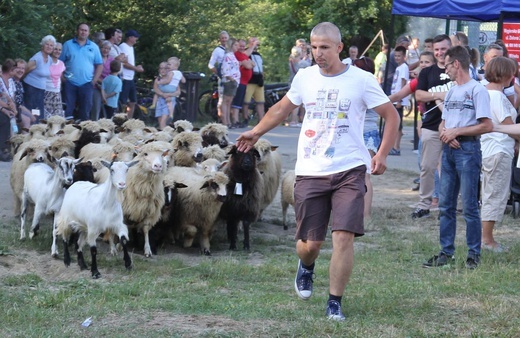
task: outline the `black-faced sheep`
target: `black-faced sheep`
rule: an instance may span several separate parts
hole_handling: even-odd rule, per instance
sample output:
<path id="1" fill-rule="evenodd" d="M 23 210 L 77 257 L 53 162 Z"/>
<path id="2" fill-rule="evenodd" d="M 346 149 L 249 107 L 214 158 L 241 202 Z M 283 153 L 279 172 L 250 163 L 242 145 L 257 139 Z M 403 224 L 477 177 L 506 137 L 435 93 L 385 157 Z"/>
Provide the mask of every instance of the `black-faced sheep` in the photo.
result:
<path id="1" fill-rule="evenodd" d="M 29 165 L 33 163 L 46 162 L 49 166 L 51 162 L 48 151 L 49 145 L 48 140 L 38 139 L 33 139 L 22 144 L 19 150 L 15 155 L 11 166 L 10 177 L 10 184 L 13 192 L 14 200 L 14 215 L 19 217 L 24 183 L 24 174 Z"/>
<path id="2" fill-rule="evenodd" d="M 294 192 L 295 174 L 295 170 L 289 170 L 283 175 L 281 185 L 281 200 L 283 219 L 283 224 L 284 230 L 288 230 L 288 227 L 286 221 L 287 210 L 289 205 L 294 206 Z"/>
<path id="3" fill-rule="evenodd" d="M 110 179 L 102 184 L 95 184 L 88 182 L 78 182 L 72 185 L 66 192 L 61 209 L 57 218 L 57 234 L 63 236 L 64 246 L 64 264 L 69 267 L 71 260 L 68 245 L 69 239 L 72 232 L 79 232 L 79 238 L 76 246 L 78 258 L 78 264 L 82 270 L 88 268 L 84 260 L 82 250 L 85 243 L 89 243 L 91 255 L 91 273 L 93 278 L 101 277 L 97 267 L 97 253 L 96 240 L 101 233 L 109 231 L 118 235 L 123 246 L 125 267 L 130 270 L 132 263 L 127 249 L 128 229 L 123 220 L 123 213 L 121 203 L 122 195 L 121 191 L 126 188 L 126 180 L 128 169 L 138 161 L 128 163 L 122 162 L 109 163 L 105 161 L 102 163 L 110 169 Z"/>
<path id="4" fill-rule="evenodd" d="M 187 186 L 187 188 L 178 190 L 177 195 L 173 202 L 169 219 L 175 233 L 184 235 L 184 248 L 191 247 L 197 232 L 199 233 L 200 252 L 206 255 L 211 255 L 210 248 L 210 239 L 213 233 L 213 229 L 223 203 L 226 199 L 226 187 L 229 181 L 228 177 L 223 172 L 215 172 L 204 175 L 199 174 L 189 168 L 174 167 L 169 169 L 165 178 L 165 185 L 169 188 L 176 189 L 175 183 L 180 182 Z"/>
<path id="5" fill-rule="evenodd" d="M 117 127 L 122 127 L 125 122 L 128 121 L 128 115 L 125 113 L 116 113 L 112 118 L 112 120 L 116 126 Z"/>
<path id="6" fill-rule="evenodd" d="M 24 175 L 24 183 L 22 199 L 20 237 L 22 241 L 25 237 L 25 224 L 27 209 L 29 203 L 34 204 L 34 213 L 31 228 L 29 234 L 30 239 L 37 235 L 39 228 L 39 222 L 41 217 L 52 213 L 54 214 L 52 255 L 57 257 L 57 249 L 55 245 L 55 240 L 56 216 L 61 207 L 66 187 L 70 186 L 73 182 L 73 173 L 75 164 L 80 162 L 81 159 L 75 160 L 65 157 L 55 161 L 56 167 L 54 170 L 48 165 L 44 163 L 34 163 L 29 166 Z"/>
<path id="7" fill-rule="evenodd" d="M 196 133 L 192 132 L 184 132 L 175 136 L 172 142 L 174 153 L 173 157 L 175 166 L 190 167 L 194 167 L 196 164 L 201 162 L 203 158 L 202 153 L 202 139 L 200 135 Z"/>
<path id="8" fill-rule="evenodd" d="M 100 127 L 96 122 L 92 121 L 82 121 L 79 126 L 81 130 L 78 140 L 73 142 L 76 144 L 74 156 L 77 158 L 80 156 L 80 152 L 83 147 L 88 144 L 93 143 L 100 143 L 100 132 L 104 131 Z"/>
<path id="9" fill-rule="evenodd" d="M 209 123 L 200 129 L 199 133 L 202 137 L 203 141 L 203 146 L 206 147 L 212 145 L 217 145 L 222 148 L 226 148 L 229 144 L 228 135 L 228 130 L 227 126 L 217 123 Z"/>
<path id="10" fill-rule="evenodd" d="M 137 157 L 134 159 L 139 161 L 139 164 L 131 168 L 128 173 L 127 180 L 127 189 L 124 190 L 124 199 L 122 204 L 125 222 L 129 227 L 143 231 L 145 239 L 144 254 L 148 257 L 152 255 L 149 242 L 149 230 L 157 223 L 161 216 L 161 209 L 165 202 L 165 197 L 163 184 L 163 180 L 166 170 L 166 166 L 164 163 L 164 156 L 168 155 L 169 149 L 165 148 L 162 142 L 153 142 L 144 145 L 140 148 Z"/>
<path id="11" fill-rule="evenodd" d="M 226 165 L 224 166 L 223 171 L 229 178 L 229 182 L 227 186 L 227 197 L 221 209 L 220 217 L 226 220 L 227 224 L 227 232 L 231 250 L 237 250 L 236 242 L 237 240 L 238 224 L 242 221 L 244 232 L 244 249 L 250 250 L 249 226 L 258 219 L 262 203 L 262 198 L 263 178 L 256 166 L 256 162 L 259 156 L 258 151 L 253 149 L 246 153 L 239 152 L 234 145 L 229 153 L 230 157 Z"/>
<path id="12" fill-rule="evenodd" d="M 254 145 L 260 155 L 260 159 L 257 163 L 257 167 L 264 179 L 263 195 L 261 209 L 261 213 L 271 204 L 277 193 L 280 183 L 282 162 L 279 153 L 275 151 L 277 147 L 271 145 L 269 141 L 265 139 L 261 139 Z"/>

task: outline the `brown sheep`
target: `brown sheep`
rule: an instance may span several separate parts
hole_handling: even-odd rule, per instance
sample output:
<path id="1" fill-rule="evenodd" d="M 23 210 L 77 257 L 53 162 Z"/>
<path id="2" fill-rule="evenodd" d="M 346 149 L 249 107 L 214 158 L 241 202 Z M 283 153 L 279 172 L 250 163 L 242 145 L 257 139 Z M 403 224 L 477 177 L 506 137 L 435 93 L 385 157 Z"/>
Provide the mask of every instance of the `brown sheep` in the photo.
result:
<path id="1" fill-rule="evenodd" d="M 202 139 L 200 135 L 196 133 L 192 132 L 184 132 L 179 134 L 173 139 L 172 144 L 174 152 L 173 158 L 175 166 L 190 167 L 194 167 L 196 164 L 201 162 L 203 158 L 202 153 Z"/>
<path id="2" fill-rule="evenodd" d="M 217 123 L 209 123 L 200 129 L 199 133 L 202 137 L 203 141 L 203 146 L 206 147 L 212 145 L 218 145 L 222 148 L 226 148 L 229 144 L 228 135 L 228 130 L 227 126 Z"/>

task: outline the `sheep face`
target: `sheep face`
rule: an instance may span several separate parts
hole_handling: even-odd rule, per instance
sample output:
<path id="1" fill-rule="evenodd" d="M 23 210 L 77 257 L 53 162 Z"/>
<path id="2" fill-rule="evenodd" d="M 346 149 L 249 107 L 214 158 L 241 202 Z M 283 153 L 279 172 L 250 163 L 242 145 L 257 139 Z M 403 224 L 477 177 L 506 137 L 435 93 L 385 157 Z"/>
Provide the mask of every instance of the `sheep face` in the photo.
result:
<path id="1" fill-rule="evenodd" d="M 255 170 L 257 161 L 261 158 L 259 153 L 255 148 L 246 153 L 237 150 L 235 145 L 229 153 L 233 159 L 233 162 L 243 171 L 247 172 Z"/>
<path id="2" fill-rule="evenodd" d="M 31 163 L 43 163 L 49 154 L 47 148 L 33 147 L 27 147 L 24 151 L 20 156 L 20 160 L 21 160 L 26 157 L 28 158 Z"/>
<path id="3" fill-rule="evenodd" d="M 173 141 L 173 146 L 175 153 L 175 165 L 182 166 L 193 166 L 193 162 L 198 163 L 203 162 L 202 139 L 199 135 L 192 133 L 182 133 L 175 137 Z"/>
<path id="4" fill-rule="evenodd" d="M 92 163 L 89 161 L 85 162 L 82 162 L 75 165 L 73 176 L 73 180 L 74 182 L 81 181 L 86 181 L 94 183 L 95 182 L 94 177 L 94 169 Z"/>
<path id="5" fill-rule="evenodd" d="M 144 167 L 147 170 L 152 172 L 156 174 L 161 173 L 166 166 L 164 162 L 164 158 L 168 155 L 169 151 L 158 151 L 154 150 L 150 151 L 144 150 L 139 154 L 139 160 L 143 161 Z"/>
<path id="6" fill-rule="evenodd" d="M 31 126 L 29 130 L 29 135 L 28 139 L 45 139 L 47 138 L 45 134 L 46 132 L 46 127 L 40 124 L 36 124 L 32 126 Z"/>
<path id="7" fill-rule="evenodd" d="M 57 135 L 62 134 L 66 124 L 66 122 L 65 118 L 58 116 L 54 116 L 47 120 L 41 120 L 40 122 L 44 124 L 46 124 L 45 133 L 47 136 L 51 137 Z"/>
<path id="8" fill-rule="evenodd" d="M 110 177 L 112 185 L 118 190 L 124 190 L 126 187 L 126 180 L 128 169 L 138 163 L 138 161 L 126 162 L 121 162 L 121 161 L 109 163 L 109 162 L 102 160 L 101 163 L 110 170 Z"/>
<path id="9" fill-rule="evenodd" d="M 61 180 L 62 180 L 64 185 L 68 187 L 69 186 L 73 183 L 73 178 L 75 166 L 78 163 L 83 159 L 79 159 L 75 160 L 65 157 L 62 158 L 58 160 L 55 159 L 55 162 L 60 179 Z"/>
<path id="10" fill-rule="evenodd" d="M 218 201 L 223 203 L 226 199 L 227 191 L 226 184 L 227 186 L 228 181 L 227 177 L 224 179 L 210 175 L 205 177 L 206 180 L 202 186 L 201 186 L 200 190 L 206 189 L 209 193 L 215 196 Z M 225 175 L 221 174 L 221 177 L 225 177 Z"/>
<path id="11" fill-rule="evenodd" d="M 205 146 L 212 145 L 218 145 L 222 148 L 226 148 L 229 144 L 228 137 L 227 138 L 228 131 L 227 127 L 216 123 L 212 123 L 207 125 L 201 129 L 201 135 L 203 139 L 203 143 Z"/>

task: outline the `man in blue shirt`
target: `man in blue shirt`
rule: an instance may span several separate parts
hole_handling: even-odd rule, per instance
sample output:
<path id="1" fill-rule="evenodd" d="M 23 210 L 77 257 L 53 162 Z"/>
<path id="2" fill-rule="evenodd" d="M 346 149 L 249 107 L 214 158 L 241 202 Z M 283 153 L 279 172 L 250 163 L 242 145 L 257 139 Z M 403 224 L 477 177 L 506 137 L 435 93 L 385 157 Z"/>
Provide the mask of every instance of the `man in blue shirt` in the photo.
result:
<path id="1" fill-rule="evenodd" d="M 94 85 L 101 75 L 103 68 L 103 62 L 99 48 L 95 43 L 88 39 L 90 28 L 87 23 L 82 23 L 77 26 L 77 36 L 67 41 L 63 45 L 63 50 L 60 59 L 65 63 L 66 69 L 64 75 L 66 79 L 64 83 L 64 87 L 66 107 L 65 114 L 67 119 L 74 119 L 73 112 L 77 104 L 78 106 L 78 114 L 77 118 L 82 121 L 89 119 L 89 115 L 92 105 L 92 98 Z"/>

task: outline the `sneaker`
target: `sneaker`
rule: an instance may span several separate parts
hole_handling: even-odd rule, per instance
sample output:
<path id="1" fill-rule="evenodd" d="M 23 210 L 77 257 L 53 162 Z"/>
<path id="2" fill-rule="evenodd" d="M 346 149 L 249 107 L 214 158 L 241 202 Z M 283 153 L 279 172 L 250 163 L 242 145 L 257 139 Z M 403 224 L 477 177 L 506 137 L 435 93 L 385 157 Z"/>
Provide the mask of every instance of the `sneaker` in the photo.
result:
<path id="1" fill-rule="evenodd" d="M 471 269 L 472 270 L 477 268 L 480 262 L 480 258 L 479 255 L 472 254 L 468 254 L 468 255 L 465 266 L 467 269 Z"/>
<path id="2" fill-rule="evenodd" d="M 329 319 L 337 321 L 344 321 L 345 317 L 341 309 L 341 304 L 338 302 L 334 300 L 329 300 L 328 303 L 327 307 L 326 312 L 327 319 Z"/>
<path id="3" fill-rule="evenodd" d="M 448 265 L 454 262 L 455 259 L 453 255 L 448 255 L 443 252 L 440 252 L 438 256 L 436 255 L 435 255 L 431 258 L 423 263 L 422 266 L 427 268 L 432 267 L 439 267 L 443 266 Z"/>
<path id="4" fill-rule="evenodd" d="M 396 156 L 400 156 L 401 155 L 400 150 L 398 150 L 394 148 L 392 148 L 389 153 L 388 155 Z"/>
<path id="5" fill-rule="evenodd" d="M 430 215 L 430 210 L 418 208 L 414 210 L 414 211 L 411 215 L 412 219 L 416 219 L 429 217 Z"/>
<path id="6" fill-rule="evenodd" d="M 481 245 L 482 250 L 483 249 L 488 250 L 494 253 L 501 253 L 508 252 L 509 248 L 506 247 L 501 245 L 500 243 L 496 243 L 494 246 L 489 244 L 483 243 Z"/>
<path id="7" fill-rule="evenodd" d="M 295 280 L 295 290 L 299 297 L 304 300 L 308 300 L 311 297 L 313 289 L 313 276 L 314 274 L 312 270 L 308 270 L 303 268 L 300 260 L 299 259 L 297 272 Z"/>

